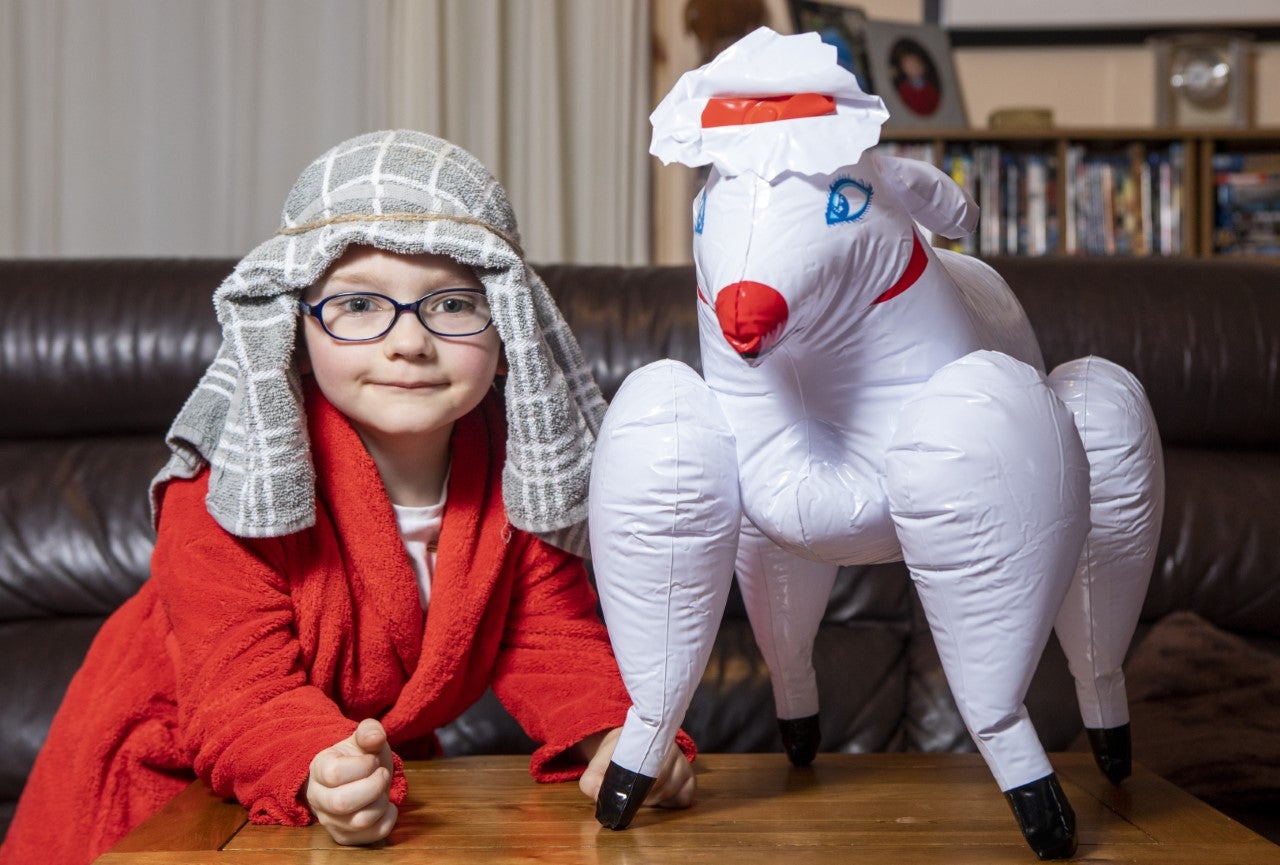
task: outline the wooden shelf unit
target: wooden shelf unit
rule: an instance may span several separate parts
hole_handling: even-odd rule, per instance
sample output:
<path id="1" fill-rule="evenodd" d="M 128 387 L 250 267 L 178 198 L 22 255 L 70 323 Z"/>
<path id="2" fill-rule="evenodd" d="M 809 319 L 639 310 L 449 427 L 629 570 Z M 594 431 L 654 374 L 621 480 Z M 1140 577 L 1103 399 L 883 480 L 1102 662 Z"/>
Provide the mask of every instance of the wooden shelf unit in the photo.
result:
<path id="1" fill-rule="evenodd" d="M 1214 256 L 1215 178 L 1212 158 L 1221 152 L 1280 153 L 1280 128 L 1240 130 L 1224 129 L 1076 128 L 1016 129 L 884 130 L 881 137 L 883 144 L 907 147 L 924 145 L 929 148 L 928 159 L 943 168 L 947 152 L 994 144 L 1011 153 L 1045 155 L 1053 173 L 1053 204 L 1061 221 L 1067 212 L 1067 185 L 1063 178 L 1069 150 L 1079 148 L 1087 155 L 1122 154 L 1127 151 L 1149 153 L 1180 145 L 1185 166 L 1180 209 L 1180 256 Z M 1049 255 L 1069 253 L 1065 223 L 1059 226 L 1056 243 L 1048 251 Z"/>

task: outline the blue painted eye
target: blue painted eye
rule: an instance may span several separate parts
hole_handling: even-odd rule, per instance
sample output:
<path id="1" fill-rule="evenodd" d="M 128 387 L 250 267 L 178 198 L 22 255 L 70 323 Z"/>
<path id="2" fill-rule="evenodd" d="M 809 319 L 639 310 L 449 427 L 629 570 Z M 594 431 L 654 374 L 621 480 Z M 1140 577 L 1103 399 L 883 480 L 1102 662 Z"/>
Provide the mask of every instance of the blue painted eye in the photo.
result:
<path id="1" fill-rule="evenodd" d="M 826 222 L 830 225 L 845 222 L 855 222 L 862 218 L 867 211 L 871 202 L 873 191 L 871 185 L 849 178 L 841 178 L 832 183 L 826 209 Z"/>
<path id="2" fill-rule="evenodd" d="M 695 220 L 694 229 L 695 234 L 702 235 L 705 220 L 706 206 L 706 199 L 707 193 L 704 188 L 699 198 L 698 209 Z"/>

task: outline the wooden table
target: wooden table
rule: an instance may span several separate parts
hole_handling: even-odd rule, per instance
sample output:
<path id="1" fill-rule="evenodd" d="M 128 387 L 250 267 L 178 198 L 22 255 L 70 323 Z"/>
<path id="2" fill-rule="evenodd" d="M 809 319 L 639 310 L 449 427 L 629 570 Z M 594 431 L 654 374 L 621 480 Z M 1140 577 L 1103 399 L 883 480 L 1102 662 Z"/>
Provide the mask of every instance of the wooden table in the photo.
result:
<path id="1" fill-rule="evenodd" d="M 791 769 L 781 754 L 740 755 L 706 754 L 698 759 L 698 798 L 691 810 L 673 811 L 645 808 L 626 831 L 602 830 L 576 784 L 537 785 L 529 777 L 525 757 L 452 758 L 408 765 L 410 797 L 389 840 L 372 848 L 339 848 L 318 825 L 301 829 L 247 824 L 244 808 L 214 798 L 201 784 L 193 785 L 98 861 L 99 865 L 135 865 L 305 863 L 315 865 L 416 863 L 551 863 L 555 865 L 673 863 L 720 865 L 843 863 L 866 865 L 989 865 L 1036 862 L 983 761 L 976 755 L 822 754 L 810 769 Z M 1054 754 L 1052 760 L 1077 815 L 1081 861 L 1173 865 L 1280 863 L 1280 848 L 1139 766 L 1119 789 L 1105 781 L 1086 754 Z"/>

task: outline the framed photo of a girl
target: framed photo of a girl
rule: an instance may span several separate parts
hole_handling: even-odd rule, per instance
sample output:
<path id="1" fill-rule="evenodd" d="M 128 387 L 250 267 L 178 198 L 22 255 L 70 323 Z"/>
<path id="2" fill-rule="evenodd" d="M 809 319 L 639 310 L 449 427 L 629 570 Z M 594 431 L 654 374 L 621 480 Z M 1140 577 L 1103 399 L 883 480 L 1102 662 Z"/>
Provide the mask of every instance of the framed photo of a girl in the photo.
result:
<path id="1" fill-rule="evenodd" d="M 876 82 L 876 92 L 884 101 L 890 113 L 886 128 L 922 128 L 953 129 L 967 127 L 967 121 L 957 77 L 952 63 L 950 45 L 945 31 L 936 26 L 869 20 L 866 25 L 867 47 L 872 80 Z"/>

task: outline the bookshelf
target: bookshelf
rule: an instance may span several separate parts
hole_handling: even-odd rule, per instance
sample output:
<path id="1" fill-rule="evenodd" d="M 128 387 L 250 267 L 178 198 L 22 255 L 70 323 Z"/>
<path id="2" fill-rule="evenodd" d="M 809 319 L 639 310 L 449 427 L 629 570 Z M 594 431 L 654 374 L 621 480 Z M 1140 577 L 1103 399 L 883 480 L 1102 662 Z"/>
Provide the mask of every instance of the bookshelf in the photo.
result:
<path id="1" fill-rule="evenodd" d="M 974 236 L 958 243 L 934 241 L 976 255 L 1087 255 L 1260 256 L 1280 259 L 1280 129 L 1241 130 L 1221 129 L 1104 129 L 1023 129 L 939 131 L 885 130 L 881 150 L 933 162 L 970 190 L 982 209 L 982 220 Z"/>

